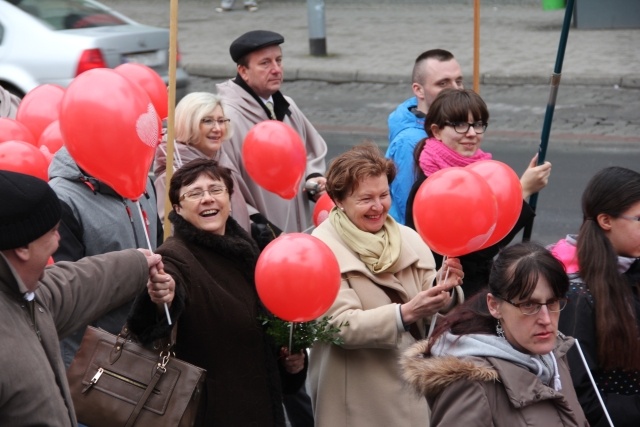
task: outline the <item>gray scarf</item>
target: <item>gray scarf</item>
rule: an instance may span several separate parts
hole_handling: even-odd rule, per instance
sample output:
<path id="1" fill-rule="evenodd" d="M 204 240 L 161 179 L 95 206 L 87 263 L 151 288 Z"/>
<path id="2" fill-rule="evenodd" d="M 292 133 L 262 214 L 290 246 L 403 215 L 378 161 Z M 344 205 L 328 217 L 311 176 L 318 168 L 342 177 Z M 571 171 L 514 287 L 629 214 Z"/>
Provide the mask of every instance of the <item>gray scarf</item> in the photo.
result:
<path id="1" fill-rule="evenodd" d="M 513 363 L 527 369 L 536 376 L 545 384 L 550 385 L 558 392 L 562 389 L 556 360 L 553 352 L 543 355 L 529 355 L 516 350 L 506 339 L 496 336 L 484 334 L 471 334 L 459 336 L 446 331 L 438 340 L 431 349 L 432 355 L 437 356 L 448 355 L 458 357 L 496 357 Z"/>

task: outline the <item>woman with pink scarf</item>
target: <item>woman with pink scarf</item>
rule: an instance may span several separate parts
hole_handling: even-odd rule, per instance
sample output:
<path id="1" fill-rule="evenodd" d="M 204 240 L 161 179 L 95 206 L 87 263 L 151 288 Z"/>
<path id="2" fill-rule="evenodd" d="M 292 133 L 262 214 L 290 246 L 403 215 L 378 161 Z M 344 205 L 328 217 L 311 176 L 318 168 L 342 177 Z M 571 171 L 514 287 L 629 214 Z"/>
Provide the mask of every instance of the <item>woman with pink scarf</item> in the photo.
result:
<path id="1" fill-rule="evenodd" d="M 417 179 L 413 186 L 407 203 L 406 218 L 406 225 L 415 229 L 413 217 L 413 203 L 417 190 L 427 177 L 442 169 L 450 167 L 463 167 L 478 161 L 491 159 L 492 155 L 480 149 L 489 118 L 487 106 L 480 96 L 471 90 L 444 89 L 436 98 L 430 107 L 424 124 L 427 137 L 419 142 L 414 152 L 417 174 Z M 522 212 L 514 228 L 504 239 L 492 246 L 460 257 L 465 277 L 462 287 L 467 298 L 476 293 L 486 286 L 493 259 L 500 249 L 508 244 L 513 238 L 533 217 L 535 213 L 524 200 L 534 193 L 538 192 L 547 185 L 552 165 L 548 162 L 536 167 L 537 159 L 536 153 L 521 178 L 523 201 Z M 438 269 L 443 257 L 434 252 Z"/>

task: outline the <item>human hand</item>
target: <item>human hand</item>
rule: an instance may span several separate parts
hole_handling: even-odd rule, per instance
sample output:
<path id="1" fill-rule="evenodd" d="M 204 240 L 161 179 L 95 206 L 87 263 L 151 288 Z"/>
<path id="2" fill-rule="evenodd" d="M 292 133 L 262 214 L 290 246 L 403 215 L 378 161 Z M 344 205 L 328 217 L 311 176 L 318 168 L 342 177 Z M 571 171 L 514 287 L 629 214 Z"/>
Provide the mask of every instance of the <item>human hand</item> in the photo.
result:
<path id="1" fill-rule="evenodd" d="M 438 284 L 442 284 L 448 287 L 449 290 L 456 286 L 462 285 L 463 281 L 464 275 L 463 269 L 460 260 L 457 258 L 451 258 L 447 257 L 441 268 L 437 271 L 436 281 Z"/>
<path id="2" fill-rule="evenodd" d="M 451 287 L 444 284 L 439 284 L 419 293 L 407 303 L 401 305 L 400 309 L 405 326 L 411 324 L 420 319 L 431 317 L 439 311 L 450 304 L 451 300 L 451 296 L 449 292 Z"/>
<path id="3" fill-rule="evenodd" d="M 326 191 L 326 178 L 321 176 L 310 178 L 310 179 L 306 181 L 304 191 L 308 192 L 311 196 L 315 203 Z"/>
<path id="4" fill-rule="evenodd" d="M 160 255 L 154 253 L 147 249 L 141 248 L 136 249 L 145 256 L 151 275 L 151 268 L 159 264 L 160 262 L 161 268 L 163 268 L 162 263 L 161 265 L 162 260 Z"/>
<path id="5" fill-rule="evenodd" d="M 152 302 L 158 305 L 171 304 L 175 295 L 175 282 L 173 278 L 162 269 L 160 269 L 155 266 L 150 268 L 150 274 L 147 286 L 148 293 Z"/>
<path id="6" fill-rule="evenodd" d="M 306 355 L 302 349 L 298 353 L 290 354 L 287 347 L 282 347 L 280 350 L 280 359 L 286 371 L 291 374 L 296 374 L 300 372 L 304 369 L 304 363 Z"/>
<path id="7" fill-rule="evenodd" d="M 529 165 L 521 177 L 520 180 L 522 187 L 523 200 L 527 198 L 533 194 L 538 192 L 547 186 L 552 166 L 550 162 L 546 161 L 541 165 L 537 166 L 538 155 L 537 153 L 531 160 Z"/>

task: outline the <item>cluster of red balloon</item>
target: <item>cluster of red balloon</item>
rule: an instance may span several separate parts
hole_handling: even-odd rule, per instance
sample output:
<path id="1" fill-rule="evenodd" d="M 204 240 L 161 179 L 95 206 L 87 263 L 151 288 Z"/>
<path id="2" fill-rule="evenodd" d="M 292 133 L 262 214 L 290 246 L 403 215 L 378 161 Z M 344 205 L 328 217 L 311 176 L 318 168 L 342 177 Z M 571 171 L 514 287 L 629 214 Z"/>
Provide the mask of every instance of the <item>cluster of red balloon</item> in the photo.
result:
<path id="1" fill-rule="evenodd" d="M 262 252 L 258 260 L 255 273 L 256 286 L 260 299 L 273 314 L 282 319 L 291 322 L 304 322 L 316 319 L 328 310 L 336 298 L 340 284 L 340 270 L 336 257 L 327 245 L 315 237 L 302 233 L 283 234 L 271 242 Z"/>
<path id="2" fill-rule="evenodd" d="M 64 89 L 56 85 L 46 84 L 37 87 L 26 95 L 19 105 L 15 120 L 7 118 L 0 118 L 0 169 L 25 173 L 48 181 L 48 166 L 54 153 L 61 145 L 54 149 L 47 144 L 47 137 L 43 138 L 42 135 L 49 125 L 58 120 L 60 103 L 64 94 Z"/>
<path id="3" fill-rule="evenodd" d="M 483 160 L 464 167 L 454 167 L 443 169 L 431 175 L 421 186 L 416 194 L 413 211 L 415 225 L 418 232 L 430 248 L 437 253 L 451 257 L 456 257 L 489 247 L 503 239 L 513 228 L 520 214 L 522 206 L 522 189 L 518 176 L 507 164 L 493 160 Z"/>
<path id="4" fill-rule="evenodd" d="M 160 135 L 160 117 L 166 117 L 168 109 L 168 98 L 166 86 L 160 76 L 149 67 L 139 64 L 124 64 L 114 69 L 97 69 L 88 71 L 75 78 L 66 90 L 56 85 L 48 84 L 40 85 L 25 95 L 17 110 L 16 119 L 0 118 L 0 169 L 26 173 L 48 181 L 48 167 L 55 152 L 65 145 L 79 165 L 90 174 L 111 186 L 124 197 L 136 199 L 144 192 L 147 176 Z"/>

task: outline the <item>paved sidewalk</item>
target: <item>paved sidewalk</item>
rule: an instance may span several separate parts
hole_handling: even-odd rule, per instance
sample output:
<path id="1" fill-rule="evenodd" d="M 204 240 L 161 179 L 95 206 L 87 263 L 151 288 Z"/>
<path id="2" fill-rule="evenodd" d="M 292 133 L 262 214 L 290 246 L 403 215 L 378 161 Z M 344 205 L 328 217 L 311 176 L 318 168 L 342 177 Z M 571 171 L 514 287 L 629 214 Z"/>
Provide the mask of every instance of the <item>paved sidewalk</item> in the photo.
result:
<path id="1" fill-rule="evenodd" d="M 389 83 L 408 82 L 414 58 L 424 50 L 437 47 L 452 51 L 460 62 L 467 82 L 472 82 L 473 56 L 473 2 L 431 0 L 428 5 L 411 2 L 360 1 L 325 2 L 327 57 L 311 57 L 309 51 L 307 6 L 305 1 L 262 1 L 258 12 L 249 13 L 242 10 L 242 0 L 236 0 L 238 11 L 220 14 L 213 11 L 219 0 L 180 0 L 178 9 L 179 29 L 178 36 L 183 65 L 191 74 L 217 78 L 229 77 L 235 74 L 235 68 L 229 56 L 228 46 L 239 35 L 252 29 L 270 29 L 284 34 L 285 76 L 287 80 L 320 80 L 332 82 L 368 82 Z M 547 84 L 555 63 L 565 9 L 544 12 L 540 4 L 528 0 L 518 2 L 482 0 L 480 17 L 480 72 L 482 84 Z M 586 30 L 571 28 L 562 71 L 562 85 L 575 84 L 640 88 L 640 29 Z M 103 0 L 104 3 L 145 24 L 169 27 L 169 0 Z"/>

